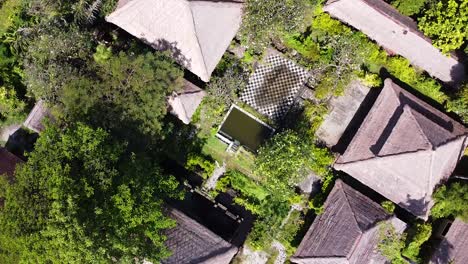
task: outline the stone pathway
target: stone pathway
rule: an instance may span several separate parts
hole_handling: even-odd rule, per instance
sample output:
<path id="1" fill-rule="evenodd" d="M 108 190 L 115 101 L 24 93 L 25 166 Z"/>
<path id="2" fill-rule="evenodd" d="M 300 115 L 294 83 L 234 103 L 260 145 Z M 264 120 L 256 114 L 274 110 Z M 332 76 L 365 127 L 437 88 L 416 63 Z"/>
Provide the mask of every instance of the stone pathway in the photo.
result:
<path id="1" fill-rule="evenodd" d="M 275 261 L 275 264 L 281 264 L 285 263 L 287 256 L 285 247 L 279 242 L 275 240 L 272 244 L 272 247 L 278 251 L 279 253 Z"/>
<path id="2" fill-rule="evenodd" d="M 213 173 L 211 177 L 207 180 L 204 186 L 205 189 L 208 190 L 213 190 L 216 186 L 217 182 L 222 175 L 226 172 L 226 165 L 224 161 L 222 166 L 219 166 L 218 162 L 216 162 L 216 168 Z"/>

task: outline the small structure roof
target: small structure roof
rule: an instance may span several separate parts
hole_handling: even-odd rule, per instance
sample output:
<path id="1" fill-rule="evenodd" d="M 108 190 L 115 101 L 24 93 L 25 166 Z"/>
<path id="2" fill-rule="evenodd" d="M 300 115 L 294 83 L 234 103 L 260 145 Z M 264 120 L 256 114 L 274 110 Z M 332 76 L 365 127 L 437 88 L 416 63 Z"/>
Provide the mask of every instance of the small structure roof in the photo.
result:
<path id="1" fill-rule="evenodd" d="M 369 92 L 369 87 L 364 86 L 361 82 L 354 80 L 345 88 L 345 94 L 342 96 L 335 97 L 331 99 L 328 105 L 330 110 L 321 125 L 316 132 L 316 136 L 329 147 L 335 146 L 339 141 L 361 105 Z"/>
<path id="2" fill-rule="evenodd" d="M 50 111 L 47 109 L 43 100 L 39 100 L 35 105 L 31 112 L 29 114 L 23 125 L 28 128 L 38 133 L 40 133 L 44 128 L 43 120 L 47 117 L 51 117 Z"/>
<path id="3" fill-rule="evenodd" d="M 171 109 L 171 113 L 178 117 L 184 124 L 189 124 L 193 115 L 201 102 L 206 95 L 206 92 L 189 81 L 185 80 L 184 85 L 180 91 L 176 91 L 167 99 Z"/>
<path id="4" fill-rule="evenodd" d="M 178 222 L 176 227 L 166 231 L 167 240 L 166 241 L 166 245 L 173 254 L 167 259 L 161 262 L 164 264 L 190 264 L 194 263 L 217 264 L 229 264 L 232 259 L 237 252 L 238 248 L 229 243 L 180 211 L 173 208 L 169 210 L 169 216 Z"/>
<path id="5" fill-rule="evenodd" d="M 453 56 L 447 56 L 443 54 L 431 44 L 431 40 L 427 38 L 419 31 L 415 22 L 411 19 L 399 13 L 395 8 L 381 0 L 329 0 L 323 9 L 332 16 L 350 25 L 366 34 L 386 49 L 398 54 L 406 58 L 414 65 L 423 69 L 433 76 L 445 82 L 457 84 L 464 80 L 466 77 L 464 66 Z"/>
<path id="6" fill-rule="evenodd" d="M 413 214 L 422 218 L 426 218 L 432 202 L 431 196 L 435 186 L 450 176 L 468 143 L 468 130 L 462 125 L 387 79 L 379 96 L 343 155 L 338 158 L 334 165 L 336 169 L 344 171 L 363 183 L 404 208 Z"/>
<path id="7" fill-rule="evenodd" d="M 401 220 L 388 214 L 382 207 L 365 196 L 344 183 L 340 180 L 337 180 L 333 189 L 327 199 L 324 206 L 324 212 L 317 217 L 303 239 L 295 254 L 291 259 L 292 262 L 303 264 L 317 264 L 334 263 L 332 264 L 349 263 L 357 264 L 360 263 L 386 263 L 386 259 L 380 254 L 376 248 L 379 242 L 379 227 L 378 223 L 382 221 L 387 221 L 395 226 L 397 232 L 402 232 L 406 226 Z"/>
<path id="8" fill-rule="evenodd" d="M 16 166 L 18 163 L 22 163 L 23 161 L 15 155 L 8 151 L 6 148 L 0 147 L 0 176 L 6 174 L 9 179 L 13 178 Z"/>
<path id="9" fill-rule="evenodd" d="M 176 61 L 201 78 L 205 82 L 209 81 L 211 74 L 240 27 L 243 4 L 238 1 L 221 0 L 217 1 L 203 0 L 120 0 L 116 10 L 105 19 L 118 26 L 149 44 L 154 48 L 160 50 L 170 50 Z"/>
<path id="10" fill-rule="evenodd" d="M 457 264 L 468 263 L 468 224 L 459 219 L 456 219 L 451 226 L 441 243 L 432 257 L 430 261 L 431 264 L 442 264 L 453 263 Z"/>

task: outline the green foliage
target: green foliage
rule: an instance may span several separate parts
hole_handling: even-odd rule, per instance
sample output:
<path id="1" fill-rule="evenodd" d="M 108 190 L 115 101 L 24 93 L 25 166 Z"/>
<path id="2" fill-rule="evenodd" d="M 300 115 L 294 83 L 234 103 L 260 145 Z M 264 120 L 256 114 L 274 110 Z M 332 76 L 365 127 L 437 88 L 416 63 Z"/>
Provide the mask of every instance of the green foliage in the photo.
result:
<path id="1" fill-rule="evenodd" d="M 453 217 L 458 217 L 464 220 L 464 221 L 468 221 L 468 185 L 456 182 L 448 186 L 445 185 L 439 188 L 433 195 L 435 203 L 431 210 L 431 215 L 436 218 Z"/>
<path id="2" fill-rule="evenodd" d="M 419 257 L 420 249 L 423 243 L 425 243 L 430 238 L 432 231 L 432 226 L 429 224 L 421 223 L 417 223 L 415 229 L 415 233 L 411 239 L 410 238 L 410 242 L 402 252 L 403 256 L 404 256 L 417 263 L 421 263 L 422 261 Z"/>
<path id="3" fill-rule="evenodd" d="M 318 8 L 315 12 L 310 29 L 305 33 L 290 33 L 285 35 L 283 41 L 287 47 L 297 50 L 299 56 L 298 61 L 305 66 L 313 69 L 315 78 L 315 96 L 320 99 L 325 99 L 331 95 L 341 95 L 349 81 L 358 76 L 365 84 L 374 87 L 380 86 L 380 81 L 377 75 L 383 66 L 394 76 L 425 95 L 440 103 L 445 102 L 448 98 L 441 90 L 441 86 L 434 80 L 427 77 L 410 65 L 409 61 L 401 57 L 388 57 L 385 51 L 371 41 L 362 33 L 353 31 L 348 27 L 328 15 Z"/>
<path id="4" fill-rule="evenodd" d="M 390 73 L 397 77 L 400 80 L 406 83 L 424 95 L 429 97 L 439 103 L 442 103 L 448 99 L 448 96 L 441 91 L 441 86 L 435 80 L 425 77 L 419 73 L 412 67 L 407 59 L 400 57 L 393 57 L 388 59 L 386 66 Z"/>
<path id="5" fill-rule="evenodd" d="M 468 32 L 465 27 L 468 23 L 468 0 L 451 0 L 443 1 L 441 0 L 430 4 L 429 9 L 424 12 L 424 16 L 419 21 L 418 26 L 424 33 L 426 35 L 432 39 L 434 45 L 446 53 L 460 48 L 468 39 Z"/>
<path id="6" fill-rule="evenodd" d="M 106 16 L 110 14 L 110 13 L 114 11 L 115 7 L 117 6 L 118 0 L 104 0 L 102 5 L 101 8 L 101 12 L 102 16 Z"/>
<path id="7" fill-rule="evenodd" d="M 0 5 L 0 36 L 4 35 L 10 28 L 16 24 L 18 24 L 21 22 L 20 13 L 22 9 L 24 2 L 23 0 L 4 0 Z"/>
<path id="8" fill-rule="evenodd" d="M 26 117 L 24 112 L 25 108 L 25 103 L 17 98 L 15 90 L 0 86 L 0 125 L 6 125 L 11 124 L 15 122 L 21 122 Z"/>
<path id="9" fill-rule="evenodd" d="M 99 44 L 96 48 L 96 52 L 93 55 L 93 57 L 96 63 L 101 64 L 103 64 L 105 61 L 110 59 L 112 55 L 112 49 L 111 47 L 107 47 L 103 44 Z"/>
<path id="10" fill-rule="evenodd" d="M 309 0 L 249 0 L 245 2 L 242 26 L 240 31 L 243 44 L 256 49 L 262 49 L 267 46 L 272 36 L 276 35 L 280 32 L 292 32 L 299 31 L 305 28 L 306 20 L 311 10 Z"/>
<path id="11" fill-rule="evenodd" d="M 453 99 L 448 101 L 446 106 L 448 110 L 454 112 L 460 116 L 465 123 L 468 123 L 468 84 L 466 84 L 462 87 L 461 87 Z"/>
<path id="12" fill-rule="evenodd" d="M 291 130 L 287 131 L 277 134 L 258 150 L 258 156 L 255 163 L 256 167 L 255 172 L 256 174 L 266 178 L 277 186 L 285 185 L 285 187 L 292 188 L 307 176 L 309 168 L 321 175 L 327 172 L 327 166 L 332 163 L 333 158 L 327 149 L 317 147 L 309 140 L 302 138 L 295 132 Z"/>
<path id="13" fill-rule="evenodd" d="M 315 104 L 308 101 L 305 101 L 304 105 L 304 109 L 302 115 L 298 118 L 297 123 L 295 129 L 298 133 L 310 139 L 315 138 L 315 134 L 317 130 L 321 125 L 324 120 L 325 116 L 328 112 L 328 106 L 324 103 L 319 103 Z"/>
<path id="14" fill-rule="evenodd" d="M 403 15 L 410 16 L 415 15 L 421 12 L 421 11 L 424 7 L 427 1 L 428 0 L 393 0 L 391 4 L 401 12 L 399 13 L 405 14 Z"/>
<path id="15" fill-rule="evenodd" d="M 361 72 L 363 73 L 359 74 L 359 78 L 362 84 L 366 86 L 371 88 L 376 87 L 380 87 L 382 84 L 382 80 L 378 74 L 371 73 L 367 72 Z"/>
<path id="16" fill-rule="evenodd" d="M 29 155 L 27 163 L 17 168 L 15 184 L 1 183 L 4 190 L 5 206 L 0 209 L 0 259 L 25 263 L 105 263 L 115 261 L 124 263 L 149 261 L 157 262 L 170 254 L 164 245 L 165 237 L 161 235 L 161 231 L 174 226 L 174 222 L 163 214 L 163 197 L 181 198 L 177 189 L 177 182 L 174 177 L 163 175 L 158 165 L 145 155 L 127 153 L 125 144 L 114 140 L 102 129 L 93 129 L 81 123 L 63 130 L 48 126 L 35 145 L 35 150 Z"/>
<path id="17" fill-rule="evenodd" d="M 205 179 L 208 179 L 213 173 L 215 169 L 215 164 L 212 160 L 207 157 L 203 155 L 194 153 L 190 153 L 187 158 L 187 160 L 185 166 L 186 169 L 196 172 Z"/>
<path id="18" fill-rule="evenodd" d="M 395 205 L 394 203 L 388 200 L 387 201 L 383 201 L 381 204 L 381 205 L 386 212 L 390 214 L 393 214 L 394 211 L 396 206 Z"/>
<path id="19" fill-rule="evenodd" d="M 392 264 L 406 264 L 410 263 L 400 254 L 405 247 L 405 238 L 406 240 L 405 234 L 402 235 L 398 234 L 392 224 L 386 223 L 381 223 L 380 225 L 379 236 L 380 242 L 378 245 L 378 249 L 382 255 L 388 259 Z"/>

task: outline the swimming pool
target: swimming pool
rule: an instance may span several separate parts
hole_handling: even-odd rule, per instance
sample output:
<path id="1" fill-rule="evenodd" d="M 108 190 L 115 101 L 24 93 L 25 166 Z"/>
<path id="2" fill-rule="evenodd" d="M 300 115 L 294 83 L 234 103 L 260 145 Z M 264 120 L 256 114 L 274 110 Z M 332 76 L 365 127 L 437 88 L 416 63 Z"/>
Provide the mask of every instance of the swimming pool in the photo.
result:
<path id="1" fill-rule="evenodd" d="M 243 146 L 252 151 L 256 151 L 263 142 L 273 134 L 274 129 L 258 119 L 252 115 L 246 112 L 234 104 L 229 111 L 227 115 L 218 132 L 220 134 L 224 137 L 232 141 L 237 141 Z"/>

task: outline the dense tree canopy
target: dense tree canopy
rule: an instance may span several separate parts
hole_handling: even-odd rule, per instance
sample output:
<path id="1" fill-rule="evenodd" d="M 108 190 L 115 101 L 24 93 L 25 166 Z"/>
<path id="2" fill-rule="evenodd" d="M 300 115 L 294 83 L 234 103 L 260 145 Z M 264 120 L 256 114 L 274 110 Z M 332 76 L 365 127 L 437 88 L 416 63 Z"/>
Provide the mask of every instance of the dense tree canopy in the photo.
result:
<path id="1" fill-rule="evenodd" d="M 424 12 L 424 16 L 419 21 L 418 26 L 423 32 L 433 40 L 433 44 L 444 52 L 448 53 L 449 52 L 460 48 L 468 39 L 468 32 L 467 28 L 468 20 L 468 0 L 442 0 L 431 4 L 429 9 Z"/>
<path id="2" fill-rule="evenodd" d="M 241 32 L 244 42 L 247 46 L 255 48 L 265 47 L 269 42 L 271 37 L 281 32 L 301 31 L 307 24 L 307 16 L 311 13 L 310 0 L 247 0 L 245 4 L 244 14 Z"/>
<path id="3" fill-rule="evenodd" d="M 427 0 L 394 0 L 393 2 L 392 0 L 392 5 L 396 7 L 402 14 L 409 16 L 418 14 L 426 4 Z"/>
<path id="4" fill-rule="evenodd" d="M 256 173 L 268 179 L 275 186 L 285 185 L 289 188 L 293 188 L 312 170 L 320 175 L 327 173 L 327 166 L 332 163 L 333 159 L 328 150 L 314 145 L 312 141 L 291 130 L 288 130 L 274 136 L 267 144 L 259 149 L 256 161 Z"/>
<path id="5" fill-rule="evenodd" d="M 179 197 L 176 180 L 163 174 L 157 164 L 143 155 L 126 153 L 126 144 L 114 141 L 103 129 L 93 129 L 81 123 L 63 130 L 55 127 L 48 127 L 41 135 L 27 163 L 17 168 L 15 181 L 12 185 L 3 180 L 0 186 L 0 195 L 5 198 L 5 206 L 0 211 L 0 263 L 14 263 L 18 261 L 25 263 L 109 263 L 113 259 L 120 262 L 128 263 L 145 259 L 155 262 L 168 255 L 161 230 L 174 226 L 173 221 L 163 215 L 163 197 Z"/>

